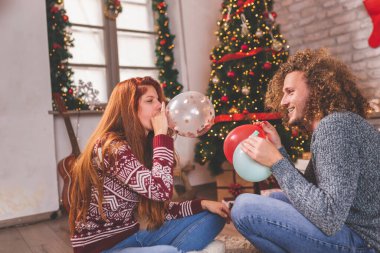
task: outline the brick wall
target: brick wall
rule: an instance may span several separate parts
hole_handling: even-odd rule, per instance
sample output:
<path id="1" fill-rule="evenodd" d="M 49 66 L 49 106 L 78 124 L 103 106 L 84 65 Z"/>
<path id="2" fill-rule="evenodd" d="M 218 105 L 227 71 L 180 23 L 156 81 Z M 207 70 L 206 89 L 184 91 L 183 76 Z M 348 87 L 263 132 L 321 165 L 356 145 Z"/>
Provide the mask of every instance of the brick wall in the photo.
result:
<path id="1" fill-rule="evenodd" d="M 368 99 L 375 98 L 380 98 L 380 47 L 375 49 L 368 46 L 368 38 L 372 31 L 372 23 L 361 0 L 274 0 L 274 11 L 278 13 L 277 22 L 281 25 L 280 30 L 290 47 L 290 53 L 294 54 L 298 49 L 326 47 L 334 55 L 350 66 L 359 78 L 360 82 L 359 87 Z"/>

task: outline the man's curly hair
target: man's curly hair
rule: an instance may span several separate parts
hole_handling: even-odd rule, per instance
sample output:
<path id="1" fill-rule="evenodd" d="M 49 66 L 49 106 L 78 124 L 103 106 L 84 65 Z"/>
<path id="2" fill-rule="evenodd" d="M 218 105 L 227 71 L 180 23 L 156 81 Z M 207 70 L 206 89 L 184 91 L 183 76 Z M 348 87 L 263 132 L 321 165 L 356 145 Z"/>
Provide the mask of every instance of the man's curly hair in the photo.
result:
<path id="1" fill-rule="evenodd" d="M 356 86 L 357 79 L 351 71 L 348 66 L 343 63 L 329 54 L 326 49 L 316 49 L 318 50 L 307 49 L 298 51 L 295 55 L 291 56 L 287 62 L 281 65 L 268 86 L 268 90 L 266 96 L 266 107 L 278 111 L 282 111 L 286 116 L 285 108 L 281 108 L 280 104 L 283 94 L 282 89 L 286 75 L 294 71 L 300 71 L 304 73 L 304 77 L 309 89 L 310 94 L 306 107 L 304 121 L 311 122 L 316 119 L 321 119 L 333 112 L 350 111 L 358 114 L 365 118 L 369 108 L 368 104 Z"/>

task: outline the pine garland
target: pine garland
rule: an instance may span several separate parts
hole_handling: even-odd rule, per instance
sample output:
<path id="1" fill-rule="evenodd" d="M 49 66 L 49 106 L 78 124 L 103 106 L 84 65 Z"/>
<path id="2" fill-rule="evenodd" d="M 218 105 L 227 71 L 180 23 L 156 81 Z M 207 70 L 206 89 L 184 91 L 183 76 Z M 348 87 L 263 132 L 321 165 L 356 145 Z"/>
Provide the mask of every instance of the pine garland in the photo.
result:
<path id="1" fill-rule="evenodd" d="M 71 33 L 67 30 L 71 26 L 69 19 L 63 6 L 63 0 L 46 0 L 48 33 L 49 53 L 50 67 L 50 71 L 52 90 L 53 93 L 60 93 L 65 103 L 67 110 L 75 110 L 88 109 L 88 105 L 80 98 L 73 97 L 74 90 L 72 86 L 73 81 L 72 80 L 73 72 L 71 68 L 68 64 L 68 59 L 73 57 L 72 56 L 67 49 L 73 46 L 73 41 L 71 38 Z"/>
<path id="2" fill-rule="evenodd" d="M 178 73 L 178 69 L 173 68 L 174 62 L 173 51 L 174 45 L 173 43 L 175 36 L 170 33 L 169 24 L 169 20 L 167 14 L 167 3 L 163 0 L 152 0 L 152 6 L 155 16 L 156 20 L 156 24 L 155 29 L 158 35 L 156 42 L 156 47 L 155 51 L 156 57 L 156 65 L 159 69 L 159 80 L 162 86 L 166 97 L 168 98 L 172 98 L 182 92 L 183 86 L 177 81 Z"/>

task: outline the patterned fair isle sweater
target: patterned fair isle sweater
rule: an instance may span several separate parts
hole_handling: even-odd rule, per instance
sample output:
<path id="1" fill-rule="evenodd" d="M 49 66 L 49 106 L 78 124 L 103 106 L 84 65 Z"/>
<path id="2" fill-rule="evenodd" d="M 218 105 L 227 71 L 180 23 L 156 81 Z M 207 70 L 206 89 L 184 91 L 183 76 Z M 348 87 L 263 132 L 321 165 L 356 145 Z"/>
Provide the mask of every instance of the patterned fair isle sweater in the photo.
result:
<path id="1" fill-rule="evenodd" d="M 104 178 L 104 193 L 103 210 L 108 221 L 104 221 L 100 216 L 98 205 L 98 192 L 92 187 L 91 201 L 85 222 L 77 222 L 75 228 L 75 233 L 71 239 L 72 244 L 75 253 L 98 253 L 110 248 L 116 244 L 139 230 L 139 225 L 133 215 L 138 206 L 141 196 L 157 201 L 165 201 L 171 199 L 173 188 L 173 167 L 174 163 L 173 140 L 170 136 L 163 135 L 154 136 L 153 143 L 153 165 L 151 170 L 147 168 L 141 163 L 137 159 L 133 154 L 128 144 L 124 141 L 116 141 L 111 144 L 112 156 L 105 156 L 103 160 L 106 171 Z M 168 210 L 166 214 L 166 220 L 179 218 L 195 214 L 203 211 L 199 200 L 179 202 L 170 202 L 168 206 Z M 95 164 L 99 164 L 99 157 L 102 161 L 100 141 L 94 146 L 93 160 Z M 100 169 L 98 169 L 99 176 L 101 176 Z"/>
<path id="2" fill-rule="evenodd" d="M 312 158 L 308 165 L 304 175 L 298 172 L 290 161 L 284 158 L 272 166 L 272 171 L 284 191 L 295 208 L 322 231 L 327 235 L 332 235 L 341 229 L 344 224 L 351 228 L 361 236 L 370 246 L 380 252 L 380 133 L 364 119 L 358 115 L 350 112 L 337 112 L 329 115 L 322 119 L 312 136 L 311 147 Z M 287 158 L 285 150 L 281 147 L 280 152 Z"/>

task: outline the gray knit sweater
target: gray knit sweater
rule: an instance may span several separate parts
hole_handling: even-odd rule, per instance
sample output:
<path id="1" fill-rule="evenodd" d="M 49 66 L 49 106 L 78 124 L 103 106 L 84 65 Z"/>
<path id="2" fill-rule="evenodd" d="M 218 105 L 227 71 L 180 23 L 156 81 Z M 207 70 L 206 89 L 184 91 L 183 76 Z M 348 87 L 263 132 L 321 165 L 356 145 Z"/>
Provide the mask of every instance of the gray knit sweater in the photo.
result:
<path id="1" fill-rule="evenodd" d="M 356 231 L 369 245 L 380 252 L 380 133 L 364 119 L 358 115 L 350 112 L 340 112 L 329 115 L 322 119 L 312 136 L 311 147 L 312 158 L 303 176 L 288 159 L 284 158 L 272 166 L 272 171 L 282 189 L 297 210 L 327 235 L 332 235 L 341 229 L 344 224 Z M 280 152 L 288 158 L 284 149 L 280 147 Z"/>

